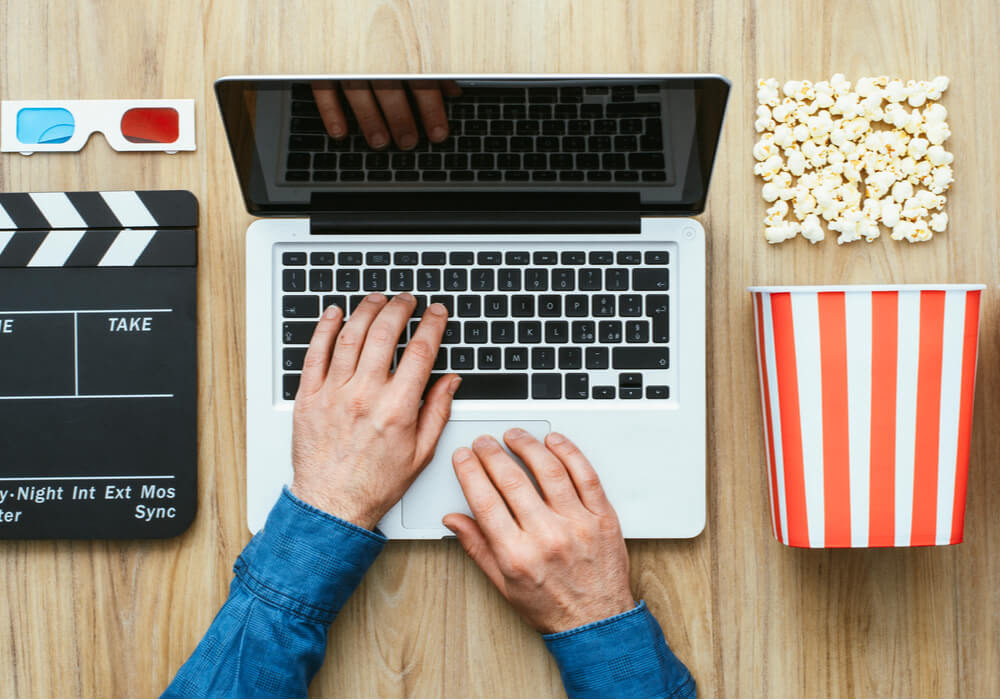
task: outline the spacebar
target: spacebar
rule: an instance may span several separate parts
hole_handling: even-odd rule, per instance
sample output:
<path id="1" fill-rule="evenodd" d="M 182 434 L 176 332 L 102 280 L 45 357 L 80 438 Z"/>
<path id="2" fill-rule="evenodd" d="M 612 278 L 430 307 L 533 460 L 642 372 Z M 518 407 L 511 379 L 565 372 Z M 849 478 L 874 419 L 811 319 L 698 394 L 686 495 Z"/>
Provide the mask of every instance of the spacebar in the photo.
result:
<path id="1" fill-rule="evenodd" d="M 459 399 L 528 399 L 528 375 L 523 373 L 478 374 L 461 374 L 463 380 L 454 398 Z M 442 374 L 432 374 L 428 386 L 432 386 Z"/>

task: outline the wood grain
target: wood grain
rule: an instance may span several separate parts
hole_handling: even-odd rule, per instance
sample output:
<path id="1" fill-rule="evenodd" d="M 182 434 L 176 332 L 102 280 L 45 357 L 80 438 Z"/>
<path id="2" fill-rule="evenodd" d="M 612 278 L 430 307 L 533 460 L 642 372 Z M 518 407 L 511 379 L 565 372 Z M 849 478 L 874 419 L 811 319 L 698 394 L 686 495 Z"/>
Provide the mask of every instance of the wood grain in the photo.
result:
<path id="1" fill-rule="evenodd" d="M 466 0 L 354 1 L 10 0 L 0 3 L 0 98 L 196 97 L 198 152 L 174 156 L 115 153 L 97 137 L 78 155 L 0 155 L 0 186 L 4 191 L 180 187 L 194 190 L 201 202 L 199 302 L 200 510 L 190 531 L 167 542 L 0 542 L 0 696 L 149 696 L 159 694 L 199 640 L 226 595 L 233 559 L 247 541 L 245 510 L 243 236 L 248 225 L 212 94 L 212 80 L 229 73 L 428 71 L 707 71 L 728 75 L 734 86 L 705 221 L 709 234 L 709 525 L 694 541 L 632 544 L 633 586 L 655 611 L 675 652 L 689 665 L 704 696 L 994 696 L 1000 694 L 1000 496 L 990 473 L 1000 448 L 1000 373 L 997 239 L 1000 99 L 1000 10 L 993 0 L 703 0 L 693 3 L 630 0 L 471 2 Z M 986 282 L 965 544 L 956 547 L 893 551 L 794 551 L 777 544 L 770 535 L 754 350 L 747 284 L 839 282 Z M 957 181 L 949 196 L 950 232 L 917 246 L 885 240 L 839 248 L 832 242 L 767 247 L 759 230 L 764 207 L 751 173 L 753 82 L 759 77 L 821 79 L 835 72 L 952 78 L 944 103 L 949 108 Z M 324 696 L 561 696 L 557 671 L 537 636 L 527 629 L 454 543 L 392 543 L 332 628 L 328 660 L 311 691 Z"/>

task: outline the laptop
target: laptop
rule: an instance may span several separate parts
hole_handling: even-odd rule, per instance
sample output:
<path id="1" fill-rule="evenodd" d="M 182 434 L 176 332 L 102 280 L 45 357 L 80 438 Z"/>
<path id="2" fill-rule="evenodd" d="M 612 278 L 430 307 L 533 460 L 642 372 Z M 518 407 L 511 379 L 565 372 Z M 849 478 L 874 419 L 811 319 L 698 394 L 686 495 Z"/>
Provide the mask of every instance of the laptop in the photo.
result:
<path id="1" fill-rule="evenodd" d="M 558 430 L 573 439 L 595 466 L 628 538 L 691 538 L 703 531 L 706 515 L 705 231 L 693 217 L 703 211 L 729 90 L 728 80 L 712 75 L 538 75 L 226 76 L 214 85 L 246 207 L 256 217 L 246 234 L 247 325 L 247 509 L 249 530 L 257 532 L 292 472 L 290 453 L 293 404 L 306 347 L 323 308 L 334 303 L 350 312 L 368 292 L 413 293 L 418 301 L 417 316 L 431 303 L 444 302 L 451 315 L 432 376 L 458 371 L 464 378 L 433 461 L 378 526 L 388 538 L 429 539 L 451 536 L 440 520 L 447 512 L 470 512 L 451 467 L 451 453 L 482 434 L 500 435 L 516 425 L 539 437 Z M 431 143 L 423 133 L 415 149 L 370 149 L 348 108 L 348 138 L 329 138 L 314 99 L 315 81 L 376 80 L 412 80 L 453 80 L 461 94 L 443 98 L 450 133 L 442 143 Z M 397 359 L 416 323 L 416 317 L 400 339 Z"/>

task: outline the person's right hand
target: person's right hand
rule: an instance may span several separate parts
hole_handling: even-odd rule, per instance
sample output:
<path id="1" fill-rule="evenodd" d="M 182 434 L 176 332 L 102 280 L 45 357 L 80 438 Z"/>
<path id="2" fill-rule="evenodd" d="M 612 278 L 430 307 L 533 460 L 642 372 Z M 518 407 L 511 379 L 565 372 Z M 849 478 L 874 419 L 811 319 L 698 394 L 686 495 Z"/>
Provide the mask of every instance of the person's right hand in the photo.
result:
<path id="1" fill-rule="evenodd" d="M 507 430 L 503 441 L 529 467 L 541 490 L 541 495 L 523 470 L 490 435 L 475 440 L 472 449 L 461 448 L 453 454 L 453 466 L 475 520 L 457 512 L 446 515 L 443 524 L 455 533 L 467 553 L 531 626 L 543 633 L 560 632 L 625 612 L 636 606 L 629 584 L 629 563 L 619 521 L 590 462 L 575 445 L 559 433 L 549 433 L 544 445 L 522 429 Z"/>
<path id="2" fill-rule="evenodd" d="M 413 149 L 419 141 L 418 128 L 407 97 L 406 88 L 411 92 L 416 103 L 425 132 L 432 143 L 442 142 L 448 135 L 448 121 L 442 95 L 452 97 L 460 95 L 462 91 L 453 80 L 424 80 L 407 80 L 404 85 L 400 80 L 345 80 L 340 83 L 343 92 L 369 146 L 378 150 L 388 146 L 391 138 L 403 150 Z M 321 80 L 312 83 L 313 95 L 325 127 L 332 139 L 344 139 L 348 134 L 346 115 L 338 97 L 337 88 L 333 81 Z"/>

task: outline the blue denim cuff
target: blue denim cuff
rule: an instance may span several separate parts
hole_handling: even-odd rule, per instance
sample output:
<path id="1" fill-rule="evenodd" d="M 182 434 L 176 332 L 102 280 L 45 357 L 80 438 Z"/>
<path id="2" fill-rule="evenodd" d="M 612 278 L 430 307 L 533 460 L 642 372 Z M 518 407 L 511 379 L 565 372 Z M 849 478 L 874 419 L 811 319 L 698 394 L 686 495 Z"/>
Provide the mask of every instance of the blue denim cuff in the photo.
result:
<path id="1" fill-rule="evenodd" d="M 256 534 L 238 558 L 234 567 L 234 574 L 251 593 L 269 604 L 304 618 L 328 624 L 335 618 L 385 544 L 385 537 L 328 514 L 298 499 L 285 487 L 262 529 Z"/>
<path id="2" fill-rule="evenodd" d="M 641 600 L 633 609 L 615 616 L 566 631 L 542 636 L 558 664 L 567 695 L 571 697 L 694 697 L 696 689 L 694 680 L 686 668 L 668 648 L 659 624 Z"/>

